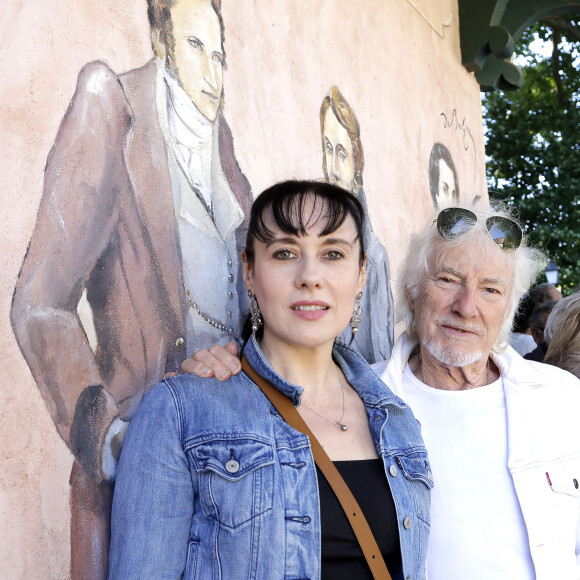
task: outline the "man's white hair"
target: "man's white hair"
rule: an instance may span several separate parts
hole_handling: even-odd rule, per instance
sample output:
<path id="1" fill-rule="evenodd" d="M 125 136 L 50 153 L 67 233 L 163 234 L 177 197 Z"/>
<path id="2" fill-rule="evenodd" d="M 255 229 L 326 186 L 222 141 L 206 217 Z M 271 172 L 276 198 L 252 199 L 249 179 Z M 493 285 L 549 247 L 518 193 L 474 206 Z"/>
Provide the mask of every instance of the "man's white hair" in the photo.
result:
<path id="1" fill-rule="evenodd" d="M 411 237 L 406 254 L 399 270 L 397 289 L 396 317 L 398 321 L 405 320 L 408 334 L 418 340 L 414 322 L 414 315 L 409 305 L 409 300 L 418 298 L 422 283 L 428 272 L 428 263 L 433 253 L 437 251 L 437 262 L 443 258 L 448 250 L 455 248 L 476 248 L 482 262 L 493 263 L 497 261 L 498 253 L 502 251 L 491 238 L 486 226 L 486 218 L 493 216 L 507 217 L 518 223 L 511 208 L 502 203 L 494 203 L 491 208 L 485 209 L 456 205 L 474 212 L 478 220 L 469 231 L 453 239 L 444 238 L 439 234 L 434 220 L 439 212 L 434 213 L 424 229 Z M 513 276 L 510 293 L 508 297 L 508 314 L 496 338 L 493 349 L 497 351 L 505 349 L 519 301 L 535 281 L 537 277 L 546 265 L 547 259 L 543 252 L 526 244 L 524 239 L 516 251 L 504 252 L 513 265 Z"/>

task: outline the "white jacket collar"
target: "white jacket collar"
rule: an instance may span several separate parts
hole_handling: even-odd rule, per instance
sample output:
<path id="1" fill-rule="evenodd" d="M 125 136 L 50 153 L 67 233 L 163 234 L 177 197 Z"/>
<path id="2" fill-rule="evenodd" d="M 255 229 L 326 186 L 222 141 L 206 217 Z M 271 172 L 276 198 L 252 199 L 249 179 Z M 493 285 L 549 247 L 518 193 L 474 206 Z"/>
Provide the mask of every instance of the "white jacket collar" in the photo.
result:
<path id="1" fill-rule="evenodd" d="M 410 337 L 405 331 L 397 341 L 393 350 L 390 361 L 374 364 L 373 368 L 380 377 L 382 381 L 390 387 L 393 392 L 404 400 L 405 398 L 402 386 L 402 378 L 404 369 L 410 357 L 418 342 L 410 338 Z"/>

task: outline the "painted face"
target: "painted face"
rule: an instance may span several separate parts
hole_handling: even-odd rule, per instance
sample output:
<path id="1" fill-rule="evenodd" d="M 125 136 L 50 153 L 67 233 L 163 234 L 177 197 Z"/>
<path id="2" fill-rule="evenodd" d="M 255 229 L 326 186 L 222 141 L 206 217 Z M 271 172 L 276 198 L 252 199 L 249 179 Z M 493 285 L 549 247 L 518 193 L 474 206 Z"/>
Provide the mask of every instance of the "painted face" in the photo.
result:
<path id="1" fill-rule="evenodd" d="M 337 185 L 355 194 L 353 148 L 351 139 L 348 135 L 347 131 L 338 121 L 331 108 L 325 112 L 323 127 L 323 143 L 325 160 L 326 160 L 327 181 L 332 184 Z"/>
<path id="2" fill-rule="evenodd" d="M 456 200 L 456 190 L 455 179 L 453 171 L 443 159 L 439 159 L 439 177 L 437 193 L 437 203 L 438 207 L 448 205 Z"/>
<path id="3" fill-rule="evenodd" d="M 280 230 L 271 216 L 267 215 L 265 221 L 268 228 L 276 234 L 273 241 L 267 244 L 256 240 L 254 264 L 250 265 L 244 259 L 244 279 L 247 287 L 254 292 L 261 310 L 264 323 L 263 344 L 270 353 L 275 348 L 315 348 L 330 344 L 344 330 L 352 314 L 356 294 L 363 289 L 366 273 L 359 263 L 360 247 L 356 237 L 356 227 L 353 219 L 350 215 L 337 230 L 325 236 L 320 235 L 326 223 L 324 215 L 307 230 L 307 235 L 300 237 L 287 235 Z M 320 216 L 320 207 L 314 207 L 314 216 Z"/>
<path id="4" fill-rule="evenodd" d="M 172 73 L 180 81 L 183 88 L 202 115 L 211 122 L 215 120 L 220 104 L 223 85 L 223 52 L 219 20 L 209 0 L 178 0 L 170 10 L 175 44 L 173 52 L 174 61 Z"/>
<path id="5" fill-rule="evenodd" d="M 466 366 L 487 357 L 508 314 L 508 301 L 511 289 L 512 265 L 506 254 L 498 250 L 496 259 L 486 262 L 477 248 L 469 250 L 455 247 L 448 250 L 438 265 L 434 254 L 429 258 L 427 275 L 421 284 L 419 295 L 416 299 L 410 299 L 417 331 L 422 345 L 434 358 L 443 363 L 455 366 Z M 436 247 L 433 254 L 438 253 Z"/>

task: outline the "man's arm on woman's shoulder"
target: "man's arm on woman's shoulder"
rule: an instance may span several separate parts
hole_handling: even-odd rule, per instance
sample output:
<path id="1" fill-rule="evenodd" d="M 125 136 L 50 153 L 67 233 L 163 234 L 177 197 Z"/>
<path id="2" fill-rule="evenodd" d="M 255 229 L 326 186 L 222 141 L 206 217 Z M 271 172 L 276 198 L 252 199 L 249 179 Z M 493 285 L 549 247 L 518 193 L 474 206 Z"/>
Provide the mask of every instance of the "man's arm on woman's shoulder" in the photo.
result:
<path id="1" fill-rule="evenodd" d="M 200 377 L 215 377 L 223 382 L 241 371 L 241 363 L 239 357 L 239 350 L 238 345 L 234 342 L 230 342 L 224 347 L 217 345 L 212 346 L 209 350 L 203 349 L 199 350 L 190 358 L 184 360 L 179 369 L 180 373 L 185 373 L 194 374 Z"/>

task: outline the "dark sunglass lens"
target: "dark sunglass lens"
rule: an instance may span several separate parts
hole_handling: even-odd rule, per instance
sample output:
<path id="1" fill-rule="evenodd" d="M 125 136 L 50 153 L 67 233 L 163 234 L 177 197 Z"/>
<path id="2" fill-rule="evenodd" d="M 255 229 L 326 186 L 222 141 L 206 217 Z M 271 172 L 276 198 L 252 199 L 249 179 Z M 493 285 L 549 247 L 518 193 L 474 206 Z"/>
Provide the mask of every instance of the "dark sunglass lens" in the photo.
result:
<path id="1" fill-rule="evenodd" d="M 441 236 L 448 238 L 452 238 L 461 235 L 471 229 L 473 225 L 477 220 L 476 216 L 473 212 L 459 208 L 448 208 L 441 211 L 437 219 L 437 229 Z"/>
<path id="2" fill-rule="evenodd" d="M 486 222 L 488 230 L 492 238 L 497 245 L 504 250 L 515 250 L 520 246 L 523 234 L 521 228 L 514 222 L 508 218 L 498 217 L 489 217 Z"/>

